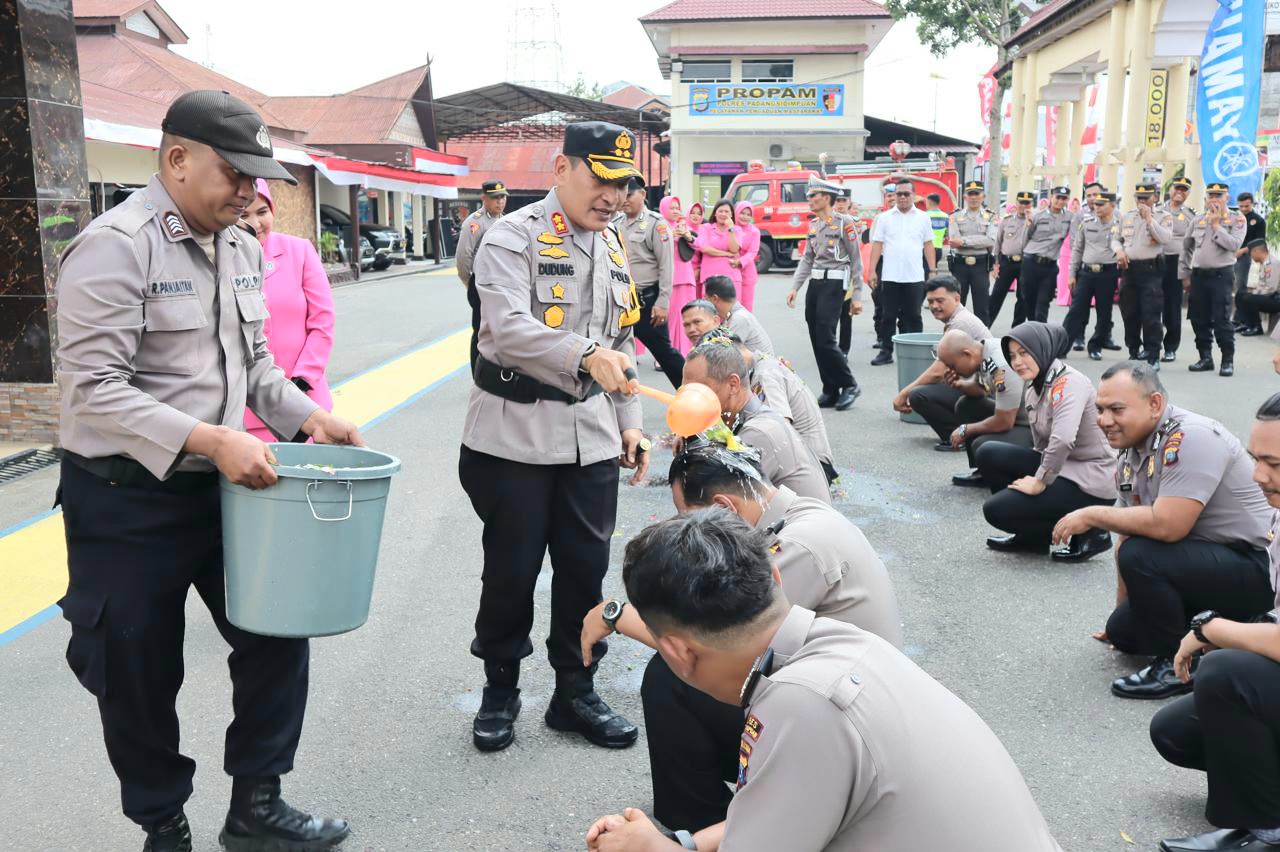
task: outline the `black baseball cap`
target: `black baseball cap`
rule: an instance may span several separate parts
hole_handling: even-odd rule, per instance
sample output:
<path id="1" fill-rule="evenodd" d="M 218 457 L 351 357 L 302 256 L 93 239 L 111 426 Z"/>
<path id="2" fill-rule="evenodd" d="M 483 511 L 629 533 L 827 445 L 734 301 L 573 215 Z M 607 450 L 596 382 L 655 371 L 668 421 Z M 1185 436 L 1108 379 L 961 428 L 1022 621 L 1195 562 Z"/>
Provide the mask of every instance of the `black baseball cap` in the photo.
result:
<path id="1" fill-rule="evenodd" d="M 600 121 L 572 123 L 566 127 L 562 154 L 584 159 L 595 176 L 602 181 L 612 182 L 635 177 L 643 183 L 644 177 L 637 167 L 635 161 L 637 146 L 635 134 L 619 125 Z"/>
<path id="2" fill-rule="evenodd" d="M 295 186 L 298 182 L 274 157 L 271 140 L 261 116 L 248 104 L 224 91 L 198 90 L 183 94 L 171 104 L 162 123 L 163 131 L 208 145 L 229 164 L 243 175 L 256 178 L 283 180 Z"/>

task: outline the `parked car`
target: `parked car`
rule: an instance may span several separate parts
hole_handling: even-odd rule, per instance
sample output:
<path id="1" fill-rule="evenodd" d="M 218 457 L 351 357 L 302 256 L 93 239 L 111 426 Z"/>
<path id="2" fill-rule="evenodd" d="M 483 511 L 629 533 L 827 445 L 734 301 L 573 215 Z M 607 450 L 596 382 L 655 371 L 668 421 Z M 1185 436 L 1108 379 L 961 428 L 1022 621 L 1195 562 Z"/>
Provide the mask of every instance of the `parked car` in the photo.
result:
<path id="1" fill-rule="evenodd" d="M 362 225 L 360 229 L 362 237 L 367 237 L 376 252 L 385 253 L 388 257 L 387 265 L 397 260 L 403 263 L 406 259 L 405 242 L 403 236 L 390 227 L 378 225 Z M 328 204 L 320 204 L 321 230 L 333 230 L 341 235 L 350 234 L 350 216 L 345 212 Z"/>

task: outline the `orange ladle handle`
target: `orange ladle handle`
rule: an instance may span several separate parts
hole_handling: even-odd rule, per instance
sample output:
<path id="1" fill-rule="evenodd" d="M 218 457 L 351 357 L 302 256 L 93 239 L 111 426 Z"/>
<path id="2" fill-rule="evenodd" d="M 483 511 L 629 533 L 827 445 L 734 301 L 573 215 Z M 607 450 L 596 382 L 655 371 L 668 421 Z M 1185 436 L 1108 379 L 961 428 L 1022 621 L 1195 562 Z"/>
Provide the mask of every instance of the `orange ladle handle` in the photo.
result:
<path id="1" fill-rule="evenodd" d="M 669 406 L 673 404 L 676 397 L 672 394 L 652 388 L 633 382 L 632 387 L 639 393 L 660 401 Z"/>

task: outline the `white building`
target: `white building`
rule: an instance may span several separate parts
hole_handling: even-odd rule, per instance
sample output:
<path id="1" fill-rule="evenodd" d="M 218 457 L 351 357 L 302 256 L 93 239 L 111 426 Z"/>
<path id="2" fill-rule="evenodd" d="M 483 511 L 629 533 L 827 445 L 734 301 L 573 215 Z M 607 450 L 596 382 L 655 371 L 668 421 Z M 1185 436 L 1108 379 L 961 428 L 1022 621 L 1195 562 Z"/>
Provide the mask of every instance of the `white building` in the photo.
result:
<path id="1" fill-rule="evenodd" d="M 871 0 L 741 0 L 677 0 L 639 19 L 658 54 L 659 67 L 672 84 L 671 179 L 673 193 L 685 199 L 716 199 L 750 160 L 763 160 L 771 167 L 783 168 L 789 160 L 816 162 L 819 153 L 826 152 L 833 163 L 860 162 L 864 155 L 863 87 L 865 59 L 894 24 L 886 9 Z"/>

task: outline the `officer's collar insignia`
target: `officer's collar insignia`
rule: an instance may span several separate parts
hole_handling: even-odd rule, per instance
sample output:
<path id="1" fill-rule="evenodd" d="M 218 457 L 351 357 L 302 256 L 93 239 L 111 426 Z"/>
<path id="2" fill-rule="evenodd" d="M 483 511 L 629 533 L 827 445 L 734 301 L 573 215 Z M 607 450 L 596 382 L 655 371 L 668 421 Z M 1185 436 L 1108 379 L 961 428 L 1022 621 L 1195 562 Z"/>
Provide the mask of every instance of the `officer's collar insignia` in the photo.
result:
<path id="1" fill-rule="evenodd" d="M 554 258 L 566 258 L 570 256 L 570 253 L 562 248 L 555 246 L 551 246 L 539 251 L 539 256 Z"/>
<path id="2" fill-rule="evenodd" d="M 549 232 L 544 232 L 537 237 L 537 242 L 549 245 L 560 245 L 563 243 L 563 239 Z"/>
<path id="3" fill-rule="evenodd" d="M 756 660 L 747 679 L 744 683 L 740 696 L 740 705 L 744 707 L 748 706 L 761 676 L 766 675 L 772 671 L 774 655 L 773 648 L 769 648 Z M 753 741 L 757 741 L 764 728 L 763 724 L 754 715 L 748 718 L 744 736 L 749 736 Z"/>
<path id="4" fill-rule="evenodd" d="M 558 300 L 564 298 L 565 290 L 563 285 L 558 282 L 552 285 L 551 291 L 552 297 Z"/>
<path id="5" fill-rule="evenodd" d="M 178 240 L 191 235 L 181 216 L 176 211 L 168 211 L 162 215 L 162 221 L 168 235 L 171 240 Z"/>
<path id="6" fill-rule="evenodd" d="M 569 232 L 569 227 L 566 219 L 563 213 L 557 211 L 552 213 L 550 218 L 555 234 L 562 235 Z"/>
<path id="7" fill-rule="evenodd" d="M 768 547 L 768 551 L 770 555 L 776 555 L 781 549 L 781 543 L 776 541 Z"/>
<path id="8" fill-rule="evenodd" d="M 1154 477 L 1155 471 L 1155 456 L 1148 456 L 1147 475 L 1148 479 Z"/>

